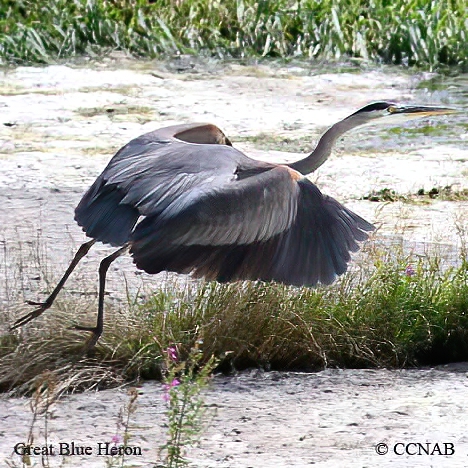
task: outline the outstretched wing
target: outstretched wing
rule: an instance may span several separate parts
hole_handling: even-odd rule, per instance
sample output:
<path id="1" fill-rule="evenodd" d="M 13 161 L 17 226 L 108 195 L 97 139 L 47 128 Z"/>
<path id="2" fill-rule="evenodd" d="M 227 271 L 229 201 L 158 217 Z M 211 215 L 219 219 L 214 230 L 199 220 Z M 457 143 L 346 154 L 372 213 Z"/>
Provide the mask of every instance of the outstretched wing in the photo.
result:
<path id="1" fill-rule="evenodd" d="M 331 198 L 323 195 L 316 186 L 306 179 L 295 180 L 291 179 L 292 183 L 287 194 L 293 201 L 290 206 L 294 206 L 294 218 L 288 227 L 268 237 L 244 238 L 244 242 L 237 238 L 234 221 L 240 222 L 242 228 L 246 228 L 246 219 L 238 219 L 235 214 L 247 214 L 260 199 L 251 196 L 252 190 L 246 189 L 233 194 L 225 193 L 215 198 L 203 198 L 168 223 L 160 223 L 158 219 L 149 217 L 137 226 L 133 236 L 131 252 L 138 267 L 150 273 L 168 270 L 183 273 L 194 272 L 195 276 L 222 281 L 245 280 L 274 280 L 288 284 L 313 286 L 319 282 L 329 284 L 339 275 L 346 271 L 351 252 L 358 250 L 357 242 L 367 239 L 366 231 L 374 230 L 372 225 Z M 268 180 L 269 175 L 261 174 L 263 181 L 257 175 L 245 180 L 258 191 Z M 285 186 L 275 193 L 285 196 Z M 273 219 L 281 220 L 281 213 L 277 213 Z M 260 217 L 255 222 L 257 226 L 263 221 Z M 282 215 L 289 219 L 285 211 Z"/>
<path id="2" fill-rule="evenodd" d="M 170 239 L 177 239 L 178 245 L 189 242 L 194 243 L 220 245 L 233 243 L 244 244 L 267 239 L 287 229 L 294 220 L 297 197 L 292 196 L 297 189 L 291 175 L 290 169 L 252 160 L 227 144 L 218 145 L 220 131 L 217 127 L 204 125 L 201 132 L 199 127 L 186 125 L 166 128 L 140 137 L 132 141 L 118 152 L 85 195 L 75 210 L 75 219 L 90 237 L 114 245 L 121 245 L 132 239 L 132 233 L 140 217 L 146 217 L 138 226 L 139 240 L 144 232 L 150 243 L 152 230 L 165 234 Z M 184 140 L 173 137 L 174 133 Z M 255 178 L 256 183 L 252 183 L 251 178 Z"/>
<path id="3" fill-rule="evenodd" d="M 332 198 L 321 194 L 318 188 L 308 180 L 304 179 L 298 182 L 300 193 L 296 218 L 291 228 L 261 245 L 261 251 L 265 253 L 266 262 L 254 262 L 254 250 L 247 250 L 242 268 L 246 268 L 250 261 L 259 266 L 253 273 L 261 279 L 268 280 L 274 280 L 288 284 L 313 286 L 319 282 L 323 284 L 331 284 L 337 276 L 344 273 L 350 260 L 350 253 L 359 250 L 358 242 L 368 239 L 367 231 L 371 231 L 375 228 L 362 218 L 351 211 Z M 239 269 L 240 276 L 244 275 L 243 270 Z"/>
<path id="4" fill-rule="evenodd" d="M 167 270 L 224 281 L 250 279 L 255 280 L 274 280 L 295 285 L 313 285 L 319 282 L 329 284 L 338 275 L 346 271 L 351 252 L 358 249 L 357 241 L 363 241 L 373 226 L 331 198 L 323 195 L 315 185 L 289 167 L 254 161 L 230 146 L 230 142 L 217 127 L 205 124 L 170 127 L 138 137 L 120 150 L 84 196 L 75 213 L 75 218 L 89 236 L 114 245 L 130 242 L 132 254 L 137 267 L 151 273 Z"/>

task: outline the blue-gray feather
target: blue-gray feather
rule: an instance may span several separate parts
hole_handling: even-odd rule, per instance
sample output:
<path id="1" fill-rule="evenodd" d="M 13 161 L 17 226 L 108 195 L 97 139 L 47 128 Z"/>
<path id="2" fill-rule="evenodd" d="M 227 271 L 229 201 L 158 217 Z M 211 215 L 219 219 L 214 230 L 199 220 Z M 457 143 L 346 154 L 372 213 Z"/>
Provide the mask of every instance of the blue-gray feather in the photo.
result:
<path id="1" fill-rule="evenodd" d="M 151 273 L 167 270 L 223 281 L 244 280 L 273 280 L 295 285 L 329 284 L 339 275 L 346 271 L 351 252 L 356 251 L 373 226 L 331 198 L 323 195 L 315 185 L 288 167 L 252 160 L 231 146 L 220 130 L 213 126 L 187 126 L 163 128 L 133 140 L 119 151 L 84 196 L 75 212 L 75 218 L 88 236 L 113 245 L 129 243 L 137 267 Z M 182 142 L 175 134 L 183 136 Z"/>

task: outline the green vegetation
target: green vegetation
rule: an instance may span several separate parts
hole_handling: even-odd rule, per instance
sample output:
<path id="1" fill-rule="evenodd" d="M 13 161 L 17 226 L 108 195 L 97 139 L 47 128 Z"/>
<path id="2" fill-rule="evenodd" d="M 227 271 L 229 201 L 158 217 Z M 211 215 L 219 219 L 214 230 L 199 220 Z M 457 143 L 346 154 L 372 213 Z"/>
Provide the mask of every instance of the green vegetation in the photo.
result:
<path id="1" fill-rule="evenodd" d="M 416 127 L 412 128 L 408 127 L 392 127 L 385 130 L 389 133 L 390 138 L 394 135 L 400 135 L 404 134 L 405 138 L 413 136 L 413 135 L 418 136 L 424 135 L 425 136 L 442 136 L 449 135 L 453 127 L 446 124 L 440 124 L 436 125 L 420 125 Z"/>
<path id="2" fill-rule="evenodd" d="M 427 203 L 431 200 L 452 201 L 468 201 L 468 189 L 453 190 L 451 186 L 446 186 L 444 187 L 434 187 L 430 190 L 426 191 L 422 188 L 413 194 L 400 194 L 392 189 L 386 188 L 372 192 L 362 197 L 362 199 L 377 202 L 394 202 L 399 201 L 409 203 Z"/>
<path id="3" fill-rule="evenodd" d="M 135 121 L 142 124 L 152 121 L 154 117 L 154 109 L 147 106 L 130 105 L 121 102 L 121 104 L 109 106 L 86 108 L 80 108 L 75 111 L 77 114 L 88 119 L 105 116 L 114 122 L 119 120 L 127 122 L 131 121 Z M 91 153 L 95 150 L 90 147 Z M 102 151 L 102 148 L 98 149 Z"/>
<path id="4" fill-rule="evenodd" d="M 387 202 L 404 201 L 408 201 L 409 197 L 404 195 L 398 194 L 395 190 L 387 188 L 383 188 L 385 189 L 376 190 L 362 197 L 362 199 L 367 200 L 374 202 Z"/>
<path id="5" fill-rule="evenodd" d="M 373 0 L 369 2 L 361 0 L 257 0 L 9 0 L 0 3 L 0 56 L 6 63 L 42 62 L 79 55 L 102 55 L 107 51 L 122 50 L 139 57 L 158 57 L 173 53 L 204 53 L 222 58 L 254 56 L 290 57 L 295 56 L 318 59 L 333 60 L 342 57 L 356 57 L 388 63 L 416 65 L 430 69 L 440 65 L 468 65 L 468 39 L 467 8 L 465 0 Z"/>
<path id="6" fill-rule="evenodd" d="M 276 283 L 247 282 L 230 284 L 198 283 L 183 290 L 175 285 L 153 295 L 142 305 L 132 302 L 124 310 L 106 309 L 105 330 L 93 357 L 83 356 L 84 334 L 70 329 L 74 317 L 82 317 L 85 309 L 89 314 L 89 324 L 95 321 L 95 305 L 65 298 L 40 318 L 20 331 L 4 335 L 0 342 L 0 389 L 16 388 L 19 393 L 30 393 L 36 377 L 46 370 L 53 372 L 59 385 L 57 392 L 112 385 L 137 378 L 164 378 L 166 349 L 176 345 L 180 362 L 186 362 L 199 337 L 203 337 L 202 365 L 215 356 L 221 370 L 241 369 L 250 366 L 278 369 L 316 370 L 328 366 L 361 367 L 433 364 L 468 359 L 468 267 L 465 247 L 461 254 L 461 266 L 446 268 L 439 259 L 429 255 L 416 260 L 395 254 L 395 249 L 377 250 L 370 243 L 367 255 L 371 263 L 358 263 L 356 271 L 348 273 L 333 285 L 314 289 L 287 287 Z"/>
<path id="7" fill-rule="evenodd" d="M 168 356 L 165 364 L 166 372 L 164 378 L 164 385 L 165 391 L 164 398 L 168 406 L 167 414 L 168 418 L 168 433 L 167 442 L 161 448 L 160 452 L 165 453 L 165 468 L 177 468 L 189 465 L 189 461 L 186 457 L 187 449 L 197 443 L 206 423 L 206 406 L 201 393 L 209 384 L 212 372 L 216 365 L 216 360 L 212 357 L 202 366 L 203 353 L 200 348 L 203 340 L 197 340 L 188 354 L 186 362 L 179 362 L 176 346 L 169 347 L 166 351 Z"/>

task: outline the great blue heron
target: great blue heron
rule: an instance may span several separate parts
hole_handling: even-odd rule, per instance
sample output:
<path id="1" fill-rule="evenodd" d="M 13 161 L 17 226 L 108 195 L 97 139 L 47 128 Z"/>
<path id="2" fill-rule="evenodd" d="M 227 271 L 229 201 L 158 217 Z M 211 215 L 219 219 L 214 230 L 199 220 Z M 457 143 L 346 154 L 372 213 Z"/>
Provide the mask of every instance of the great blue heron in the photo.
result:
<path id="1" fill-rule="evenodd" d="M 48 309 L 75 267 L 97 240 L 120 248 L 101 261 L 99 269 L 99 290 L 97 323 L 95 327 L 75 327 L 93 333 L 88 346 L 93 347 L 103 332 L 104 296 L 106 273 L 112 261 L 129 250 L 137 267 L 151 274 L 166 270 L 224 282 L 239 280 L 272 280 L 292 285 L 328 284 L 346 271 L 351 252 L 358 251 L 358 242 L 368 238 L 367 232 L 375 229 L 371 224 L 319 190 L 305 175 L 314 171 L 326 161 L 337 138 L 354 127 L 380 120 L 392 124 L 418 117 L 452 113 L 453 109 L 441 107 L 403 106 L 388 102 L 376 102 L 366 106 L 331 127 L 320 139 L 314 151 L 307 157 L 291 164 L 275 164 L 252 159 L 233 147 L 230 141 L 217 126 L 202 123 L 171 126 L 145 134 L 131 141 L 116 153 L 102 173 L 85 194 L 75 210 L 75 219 L 91 240 L 81 246 L 61 280 L 44 303 L 28 301 L 38 308 L 17 320 L 12 328 L 24 325 Z"/>

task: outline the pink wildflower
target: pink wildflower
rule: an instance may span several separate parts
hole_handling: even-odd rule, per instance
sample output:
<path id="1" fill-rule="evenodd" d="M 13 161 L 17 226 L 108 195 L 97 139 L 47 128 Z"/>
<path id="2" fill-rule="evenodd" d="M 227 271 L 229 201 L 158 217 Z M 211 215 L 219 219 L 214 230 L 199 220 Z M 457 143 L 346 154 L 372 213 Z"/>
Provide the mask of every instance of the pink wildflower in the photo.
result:
<path id="1" fill-rule="evenodd" d="M 170 390 L 173 387 L 179 386 L 180 382 L 178 379 L 173 379 L 173 381 L 169 384 L 164 384 L 164 386 L 163 386 L 166 392 Z"/>
<path id="2" fill-rule="evenodd" d="M 166 402 L 170 400 L 170 393 L 169 393 L 171 389 L 172 388 L 177 386 L 180 385 L 180 381 L 177 379 L 173 379 L 173 381 L 169 384 L 165 384 L 163 385 L 164 391 L 163 398 Z"/>
<path id="3" fill-rule="evenodd" d="M 415 275 L 416 273 L 412 265 L 410 264 L 409 263 L 406 267 L 405 271 L 405 275 L 409 277 L 411 277 Z"/>
<path id="4" fill-rule="evenodd" d="M 111 443 L 115 444 L 115 445 L 120 443 L 121 442 L 121 438 L 120 435 L 116 434 L 117 435 L 113 435 L 111 439 Z"/>

